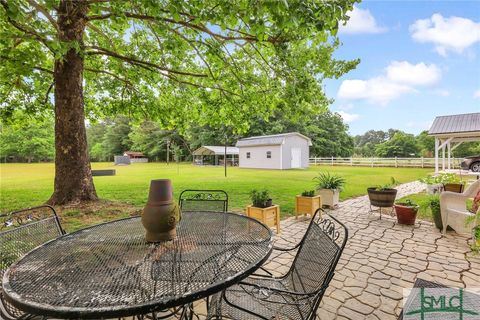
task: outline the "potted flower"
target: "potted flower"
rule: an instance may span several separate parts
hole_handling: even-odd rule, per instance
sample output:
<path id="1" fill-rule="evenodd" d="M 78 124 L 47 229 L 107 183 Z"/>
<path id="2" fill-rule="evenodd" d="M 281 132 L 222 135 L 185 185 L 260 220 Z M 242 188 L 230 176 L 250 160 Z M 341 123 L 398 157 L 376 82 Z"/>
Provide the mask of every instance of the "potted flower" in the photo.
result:
<path id="1" fill-rule="evenodd" d="M 322 200 L 322 204 L 328 206 L 332 208 L 338 205 L 339 201 L 339 195 L 343 188 L 346 182 L 344 178 L 338 175 L 333 174 L 320 172 L 318 176 L 313 179 L 316 181 L 316 188 Z"/>
<path id="2" fill-rule="evenodd" d="M 418 205 L 409 199 L 408 198 L 405 202 L 397 203 L 396 202 L 394 206 L 397 217 L 398 224 L 413 225 L 415 224 L 416 217 L 419 207 Z"/>
<path id="3" fill-rule="evenodd" d="M 391 176 L 391 182 L 387 184 L 381 185 L 374 187 L 367 188 L 367 191 L 370 202 L 371 205 L 376 207 L 383 208 L 393 207 L 397 193 L 397 189 L 392 188 L 397 184 L 397 181 Z"/>
<path id="4" fill-rule="evenodd" d="M 280 209 L 278 205 L 273 205 L 268 190 L 252 190 L 250 194 L 252 202 L 252 205 L 247 206 L 246 211 L 246 215 L 250 217 L 254 218 L 262 222 L 268 226 L 272 227 L 276 226 L 277 233 L 280 233 Z"/>
<path id="5" fill-rule="evenodd" d="M 427 176 L 421 179 L 419 179 L 419 181 L 426 184 L 426 190 L 428 194 L 434 194 L 439 193 L 441 192 L 443 188 L 443 184 L 438 181 L 439 179 L 437 178 L 438 176 L 427 175 Z"/>
<path id="6" fill-rule="evenodd" d="M 312 217 L 316 210 L 322 207 L 322 201 L 320 195 L 315 195 L 315 190 L 311 190 L 309 191 L 305 191 L 300 194 L 296 196 L 295 210 L 295 215 L 296 219 L 298 215 L 303 213 L 305 216 L 309 213 Z"/>

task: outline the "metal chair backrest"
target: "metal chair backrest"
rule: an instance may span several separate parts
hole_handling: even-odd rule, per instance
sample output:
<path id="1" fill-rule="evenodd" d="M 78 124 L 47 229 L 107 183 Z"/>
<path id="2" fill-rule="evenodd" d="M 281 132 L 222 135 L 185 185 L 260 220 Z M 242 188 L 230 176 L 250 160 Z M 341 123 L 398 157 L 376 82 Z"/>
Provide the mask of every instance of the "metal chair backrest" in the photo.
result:
<path id="1" fill-rule="evenodd" d="M 313 217 L 305 234 L 299 245 L 297 253 L 289 271 L 285 277 L 292 291 L 303 293 L 319 293 L 318 304 L 325 290 L 333 276 L 335 268 L 342 253 L 348 237 L 348 231 L 346 227 L 336 219 L 330 216 L 326 217 L 322 217 L 320 213 L 324 213 L 322 209 L 318 209 Z"/>
<path id="2" fill-rule="evenodd" d="M 23 209 L 4 214 L 0 214 L 0 279 L 2 279 L 5 272 L 10 265 L 27 253 L 38 246 L 65 234 L 54 208 L 48 205 L 43 205 L 35 207 Z M 23 313 L 5 301 L 3 297 L 3 293 L 0 286 L 0 319 L 15 319 L 21 316 Z"/>
<path id="3" fill-rule="evenodd" d="M 181 192 L 179 199 L 179 205 L 180 209 L 184 212 L 193 211 L 201 211 L 224 212 L 228 212 L 228 195 L 225 191 L 221 190 L 185 190 Z"/>

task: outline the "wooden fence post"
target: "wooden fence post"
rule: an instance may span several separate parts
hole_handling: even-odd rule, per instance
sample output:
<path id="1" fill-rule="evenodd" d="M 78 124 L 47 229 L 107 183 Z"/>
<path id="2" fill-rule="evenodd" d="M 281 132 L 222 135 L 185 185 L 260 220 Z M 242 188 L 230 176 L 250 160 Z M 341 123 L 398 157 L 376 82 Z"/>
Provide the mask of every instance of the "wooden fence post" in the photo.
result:
<path id="1" fill-rule="evenodd" d="M 332 155 L 331 157 L 331 164 L 333 167 L 334 163 L 334 159 Z"/>
<path id="2" fill-rule="evenodd" d="M 395 167 L 398 168 L 398 165 L 397 156 L 395 156 Z"/>
<path id="3" fill-rule="evenodd" d="M 317 166 L 317 156 L 316 158 L 315 156 L 314 161 L 315 166 Z"/>
<path id="4" fill-rule="evenodd" d="M 421 160 L 421 167 L 424 168 L 424 159 L 422 155 Z"/>
<path id="5" fill-rule="evenodd" d="M 371 161 L 371 167 L 374 167 L 374 160 L 372 156 Z"/>
<path id="6" fill-rule="evenodd" d="M 350 157 L 350 166 L 353 166 L 353 159 L 354 158 Z"/>

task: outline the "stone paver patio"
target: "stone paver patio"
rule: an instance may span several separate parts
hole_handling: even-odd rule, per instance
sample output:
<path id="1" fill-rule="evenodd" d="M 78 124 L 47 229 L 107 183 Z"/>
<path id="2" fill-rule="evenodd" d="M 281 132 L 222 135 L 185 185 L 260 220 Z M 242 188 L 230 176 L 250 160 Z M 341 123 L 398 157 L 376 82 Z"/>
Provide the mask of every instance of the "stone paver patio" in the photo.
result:
<path id="1" fill-rule="evenodd" d="M 471 254 L 468 237 L 449 232 L 444 237 L 430 222 L 419 221 L 413 226 L 398 225 L 395 218 L 383 213 L 381 220 L 378 213 L 368 215 L 369 203 L 367 195 L 342 202 L 337 209 L 329 212 L 346 225 L 349 230 L 349 239 L 340 261 L 336 269 L 336 273 L 323 299 L 317 313 L 321 319 L 397 319 L 402 308 L 403 288 L 412 287 L 417 277 L 455 287 L 480 287 L 480 256 Z M 276 246 L 290 246 L 301 239 L 310 220 L 289 218 L 282 221 L 282 232 L 276 240 Z M 397 198 L 422 191 L 425 187 L 417 181 L 399 186 Z M 292 258 L 284 257 L 270 262 L 266 267 L 276 273 L 285 273 Z"/>
<path id="2" fill-rule="evenodd" d="M 480 287 L 480 255 L 471 254 L 469 238 L 449 231 L 444 237 L 430 222 L 417 220 L 414 226 L 398 225 L 395 218 L 383 213 L 381 220 L 378 213 L 369 214 L 369 203 L 367 195 L 341 202 L 337 209 L 328 211 L 349 228 L 349 240 L 337 266 L 335 275 L 328 288 L 317 312 L 320 319 L 379 319 L 383 320 L 397 319 L 402 309 L 403 289 L 412 287 L 417 277 L 455 287 Z M 302 238 L 309 223 L 309 218 L 297 218 L 292 217 L 281 221 L 281 234 L 275 238 L 275 246 L 292 247 Z M 276 255 L 264 266 L 276 275 L 286 273 L 294 256 L 288 254 Z M 399 186 L 397 198 L 422 191 L 425 186 L 417 181 Z M 200 314 L 204 314 L 205 306 L 198 302 L 195 308 Z"/>

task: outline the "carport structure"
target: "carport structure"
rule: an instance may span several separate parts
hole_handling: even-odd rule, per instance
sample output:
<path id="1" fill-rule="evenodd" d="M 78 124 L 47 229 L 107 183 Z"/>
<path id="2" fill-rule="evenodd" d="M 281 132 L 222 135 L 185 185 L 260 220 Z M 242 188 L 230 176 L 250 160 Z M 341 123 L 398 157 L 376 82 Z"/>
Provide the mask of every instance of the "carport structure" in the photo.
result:
<path id="1" fill-rule="evenodd" d="M 194 164 L 201 165 L 207 164 L 214 165 L 223 165 L 225 157 L 228 164 L 233 166 L 238 165 L 238 161 L 239 149 L 236 147 L 226 146 L 203 146 L 193 151 L 193 158 Z"/>
<path id="2" fill-rule="evenodd" d="M 464 114 L 441 116 L 436 117 L 429 131 L 429 135 L 434 136 L 435 138 L 435 173 L 439 173 L 441 159 L 441 170 L 452 169 L 451 152 L 464 142 L 480 141 L 480 113 L 470 113 L 468 114 Z"/>

